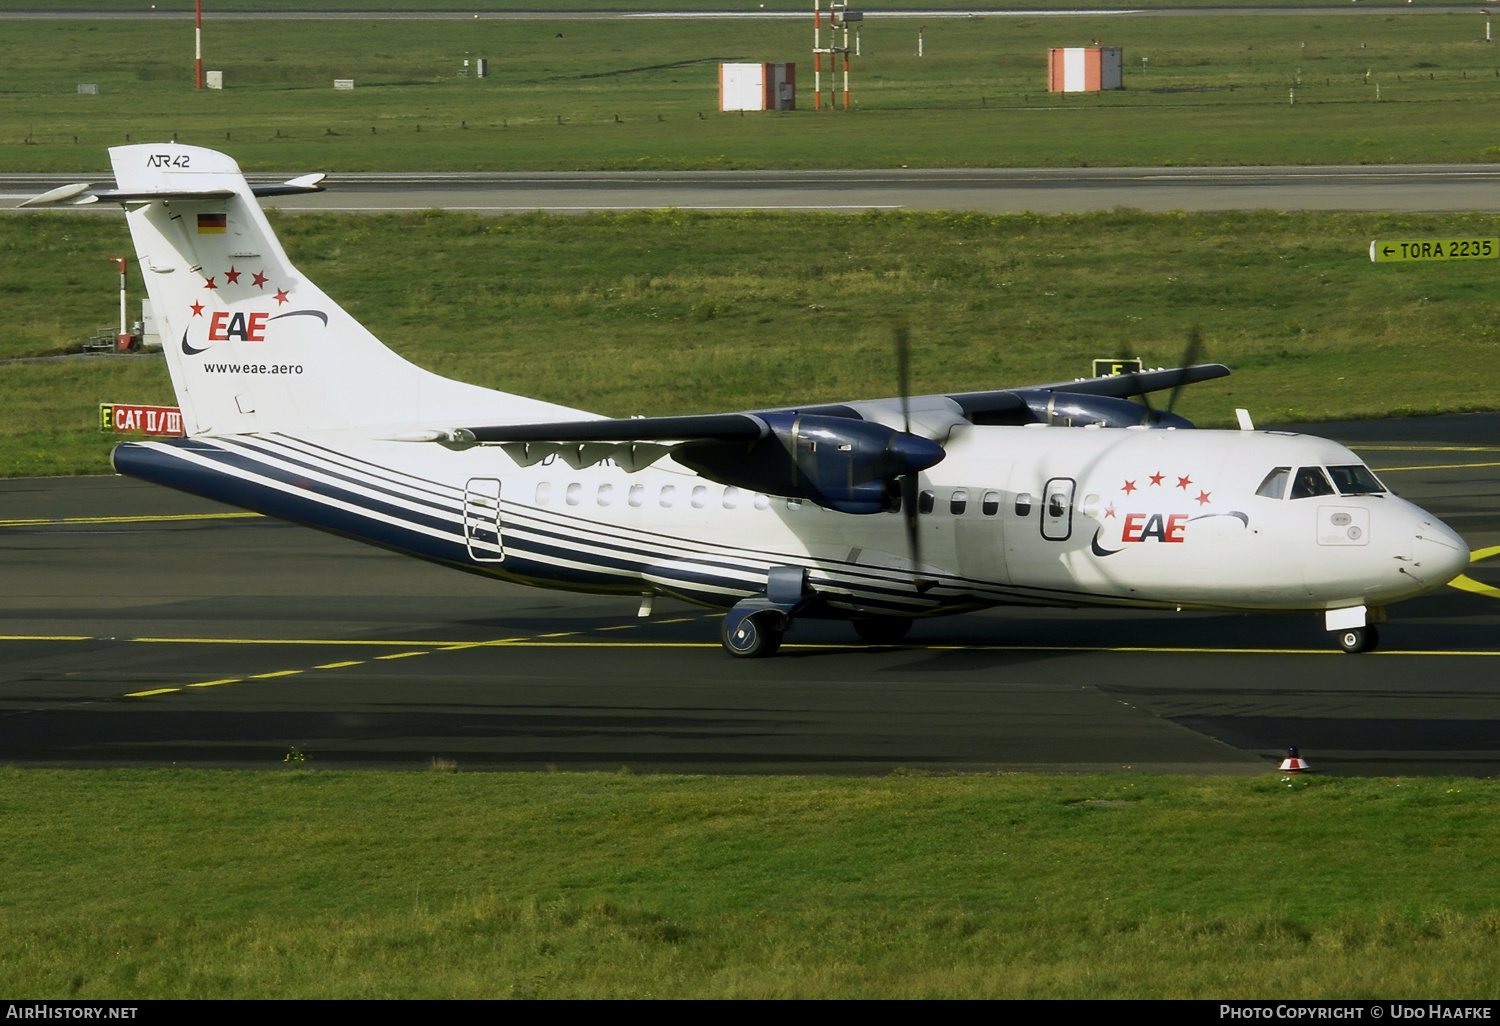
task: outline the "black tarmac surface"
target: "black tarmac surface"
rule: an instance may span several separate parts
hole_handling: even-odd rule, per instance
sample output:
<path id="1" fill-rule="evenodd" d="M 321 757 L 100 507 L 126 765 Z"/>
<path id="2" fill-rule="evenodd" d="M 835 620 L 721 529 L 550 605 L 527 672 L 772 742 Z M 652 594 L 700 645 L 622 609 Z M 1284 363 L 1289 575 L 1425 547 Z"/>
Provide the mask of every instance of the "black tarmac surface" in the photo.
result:
<path id="1" fill-rule="evenodd" d="M 522 589 L 448 571 L 305 529 L 257 518 L 119 477 L 0 481 L 0 763 L 278 766 L 294 745 L 316 766 L 427 767 L 434 756 L 457 761 L 460 768 L 880 774 L 894 770 L 1143 771 L 1252 774 L 1271 770 L 1294 743 L 1318 771 L 1337 774 L 1500 773 L 1500 414 L 1321 426 L 1317 432 L 1351 442 L 1396 490 L 1445 519 L 1481 556 L 1467 575 L 1481 591 L 1454 589 L 1392 608 L 1381 653 L 1350 657 L 1334 651 L 1317 618 L 1011 609 L 920 623 L 902 648 L 865 648 L 844 624 L 801 622 L 775 660 L 735 661 L 719 650 L 715 613 L 664 601 L 650 620 L 637 619 L 633 601 Z"/>

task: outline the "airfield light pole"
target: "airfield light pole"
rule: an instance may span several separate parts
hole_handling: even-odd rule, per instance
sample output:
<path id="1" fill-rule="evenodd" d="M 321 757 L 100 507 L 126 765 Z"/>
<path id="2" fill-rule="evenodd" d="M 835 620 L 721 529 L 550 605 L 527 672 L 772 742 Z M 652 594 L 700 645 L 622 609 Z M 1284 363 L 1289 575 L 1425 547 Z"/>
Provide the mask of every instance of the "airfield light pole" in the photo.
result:
<path id="1" fill-rule="evenodd" d="M 201 50 L 202 11 L 202 0 L 195 0 L 195 88 L 201 90 L 204 85 L 204 80 Z"/>

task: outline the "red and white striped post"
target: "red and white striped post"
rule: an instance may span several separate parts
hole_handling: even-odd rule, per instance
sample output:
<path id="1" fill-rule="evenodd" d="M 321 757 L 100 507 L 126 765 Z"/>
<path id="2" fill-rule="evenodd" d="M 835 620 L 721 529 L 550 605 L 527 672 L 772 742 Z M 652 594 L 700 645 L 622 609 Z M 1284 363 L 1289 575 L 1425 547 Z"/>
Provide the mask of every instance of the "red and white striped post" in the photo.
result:
<path id="1" fill-rule="evenodd" d="M 126 262 L 125 258 L 111 258 L 118 266 L 120 281 L 120 317 L 119 330 L 117 336 L 117 351 L 129 351 L 133 342 L 133 338 L 128 332 L 127 325 Z"/>
<path id="2" fill-rule="evenodd" d="M 204 86 L 204 80 L 201 49 L 202 10 L 202 0 L 195 0 L 195 88 L 201 90 Z"/>
<path id="3" fill-rule="evenodd" d="M 814 93 L 814 111 L 821 109 L 821 47 L 820 43 L 821 15 L 820 0 L 814 0 L 815 18 L 814 48 L 815 70 Z"/>

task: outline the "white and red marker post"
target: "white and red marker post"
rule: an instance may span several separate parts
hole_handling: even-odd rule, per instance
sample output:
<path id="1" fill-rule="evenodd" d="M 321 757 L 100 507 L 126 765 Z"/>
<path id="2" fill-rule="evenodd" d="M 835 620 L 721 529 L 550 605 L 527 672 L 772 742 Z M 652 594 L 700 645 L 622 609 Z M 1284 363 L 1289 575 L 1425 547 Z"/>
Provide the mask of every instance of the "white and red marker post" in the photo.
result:
<path id="1" fill-rule="evenodd" d="M 201 90 L 204 86 L 204 80 L 201 50 L 202 8 L 202 0 L 195 0 L 195 88 Z"/>
<path id="2" fill-rule="evenodd" d="M 120 282 L 120 315 L 119 330 L 117 336 L 117 350 L 123 352 L 131 349 L 134 341 L 133 336 L 128 332 L 127 321 L 127 301 L 126 288 L 127 284 L 126 271 L 127 264 L 125 258 L 111 258 L 118 266 Z"/>

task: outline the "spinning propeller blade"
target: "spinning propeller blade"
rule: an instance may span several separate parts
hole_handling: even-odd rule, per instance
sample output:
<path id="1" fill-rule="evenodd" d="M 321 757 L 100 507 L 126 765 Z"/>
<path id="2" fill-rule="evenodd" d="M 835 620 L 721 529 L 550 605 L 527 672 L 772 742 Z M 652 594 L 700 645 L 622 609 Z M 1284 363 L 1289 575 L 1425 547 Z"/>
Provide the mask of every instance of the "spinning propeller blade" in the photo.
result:
<path id="1" fill-rule="evenodd" d="M 919 591 L 924 590 L 924 582 L 917 578 L 921 561 L 920 550 L 919 499 L 919 474 L 915 471 L 902 475 L 899 479 L 901 491 L 901 510 L 905 527 L 911 571 Z M 898 385 L 903 417 L 903 428 L 906 434 L 911 434 L 910 403 L 910 332 L 908 323 L 903 318 L 895 326 L 894 343 L 897 366 Z"/>
<path id="2" fill-rule="evenodd" d="M 1185 350 L 1179 362 L 1179 366 L 1185 367 L 1194 365 L 1201 354 L 1203 347 L 1203 339 L 1199 325 L 1194 325 L 1190 330 Z M 1167 412 L 1172 412 L 1184 385 L 1179 383 L 1170 394 L 1167 406 Z"/>

